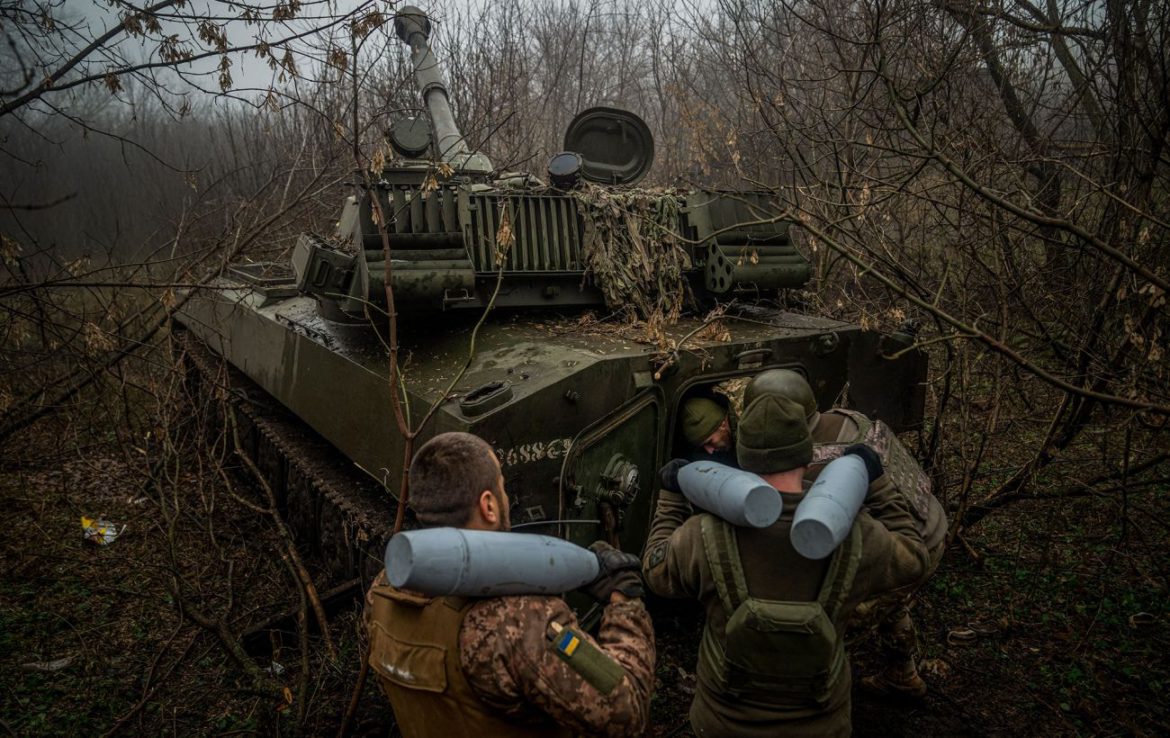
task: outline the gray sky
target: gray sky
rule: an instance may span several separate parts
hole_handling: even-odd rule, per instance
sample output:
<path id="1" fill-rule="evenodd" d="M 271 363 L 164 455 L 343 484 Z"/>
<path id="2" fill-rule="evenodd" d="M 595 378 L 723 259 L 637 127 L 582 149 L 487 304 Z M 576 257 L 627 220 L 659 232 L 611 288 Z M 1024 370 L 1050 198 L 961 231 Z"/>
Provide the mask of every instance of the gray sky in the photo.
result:
<path id="1" fill-rule="evenodd" d="M 386 12 L 390 6 L 383 0 L 306 0 L 296 18 L 288 21 L 274 21 L 270 3 L 222 2 L 218 0 L 190 0 L 181 8 L 168 8 L 160 12 L 161 29 L 138 37 L 124 33 L 91 55 L 88 62 L 74 69 L 72 75 L 95 74 L 130 63 L 160 62 L 165 48 L 162 37 L 176 36 L 177 47 L 198 54 L 215 48 L 208 41 L 199 39 L 199 21 L 205 18 L 224 30 L 229 47 L 246 47 L 262 42 L 273 44 L 282 39 L 304 34 L 301 38 L 289 42 L 301 74 L 312 74 L 314 61 L 323 58 L 323 49 L 331 42 L 348 48 L 348 16 L 375 8 Z M 53 11 L 60 20 L 59 31 L 35 55 L 48 63 L 37 71 L 38 77 L 60 65 L 60 61 L 121 22 L 126 7 L 118 5 L 112 7 L 104 0 L 70 0 Z M 174 72 L 163 68 L 141 72 L 175 91 L 195 86 L 205 90 L 218 91 L 221 56 L 214 54 L 207 58 L 179 65 Z M 281 84 L 282 69 L 272 70 L 267 61 L 250 50 L 229 54 L 232 89 L 264 88 Z M 257 12 L 258 22 L 249 23 L 240 17 L 249 5 L 258 9 L 266 5 L 269 9 L 262 14 Z"/>

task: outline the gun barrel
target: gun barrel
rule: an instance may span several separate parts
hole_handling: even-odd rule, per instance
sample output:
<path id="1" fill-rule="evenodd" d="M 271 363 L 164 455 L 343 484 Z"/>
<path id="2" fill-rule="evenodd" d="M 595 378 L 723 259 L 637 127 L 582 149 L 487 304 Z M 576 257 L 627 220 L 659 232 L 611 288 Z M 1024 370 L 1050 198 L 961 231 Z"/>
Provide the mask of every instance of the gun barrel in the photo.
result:
<path id="1" fill-rule="evenodd" d="M 424 105 L 429 113 L 434 129 L 440 159 L 461 170 L 488 173 L 492 168 L 489 160 L 480 153 L 471 151 L 457 126 L 451 109 L 449 95 L 439 63 L 429 44 L 430 22 L 425 12 L 414 6 L 403 6 L 395 16 L 395 29 L 400 39 L 411 47 L 414 72 Z"/>

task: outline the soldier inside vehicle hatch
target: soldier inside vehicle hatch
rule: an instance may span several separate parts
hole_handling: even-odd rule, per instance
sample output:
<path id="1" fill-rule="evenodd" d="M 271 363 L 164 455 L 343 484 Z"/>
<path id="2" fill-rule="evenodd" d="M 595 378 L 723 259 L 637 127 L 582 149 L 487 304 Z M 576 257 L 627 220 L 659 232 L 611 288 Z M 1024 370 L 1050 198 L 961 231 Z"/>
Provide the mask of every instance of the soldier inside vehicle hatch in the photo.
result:
<path id="1" fill-rule="evenodd" d="M 390 586 L 383 570 L 367 594 L 364 618 L 369 638 L 369 662 L 391 703 L 401 733 L 408 738 L 454 738 L 504 736 L 641 735 L 647 727 L 654 676 L 655 648 L 651 619 L 643 604 L 639 559 L 600 542 L 591 547 L 597 555 L 601 575 L 583 590 L 605 606 L 597 640 L 578 627 L 576 617 L 561 597 L 548 595 L 517 595 L 485 598 L 429 597 Z M 410 467 L 411 505 L 421 526 L 506 531 L 510 529 L 509 502 L 498 460 L 489 445 L 475 435 L 451 432 L 438 435 L 419 448 Z"/>
<path id="2" fill-rule="evenodd" d="M 727 397 L 714 392 L 701 391 L 693 394 L 681 403 L 678 423 L 680 439 L 687 446 L 681 455 L 691 461 L 708 460 L 736 468 L 735 445 L 735 432 L 736 422 Z"/>

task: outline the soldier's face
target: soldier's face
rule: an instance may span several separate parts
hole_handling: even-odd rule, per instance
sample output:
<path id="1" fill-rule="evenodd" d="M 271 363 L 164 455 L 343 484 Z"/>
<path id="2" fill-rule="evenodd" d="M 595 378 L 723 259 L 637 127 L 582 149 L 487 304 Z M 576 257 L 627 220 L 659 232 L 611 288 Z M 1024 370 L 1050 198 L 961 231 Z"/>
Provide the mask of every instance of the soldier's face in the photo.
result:
<path id="1" fill-rule="evenodd" d="M 495 460 L 498 472 L 498 477 L 495 489 L 495 494 L 500 510 L 499 514 L 500 518 L 498 531 L 510 531 L 510 502 L 505 487 L 504 479 L 501 466 L 497 457 L 493 454 L 493 459 Z"/>
<path id="2" fill-rule="evenodd" d="M 732 443 L 730 424 L 728 418 L 724 417 L 717 429 L 703 442 L 702 447 L 705 452 L 709 454 L 730 450 Z"/>

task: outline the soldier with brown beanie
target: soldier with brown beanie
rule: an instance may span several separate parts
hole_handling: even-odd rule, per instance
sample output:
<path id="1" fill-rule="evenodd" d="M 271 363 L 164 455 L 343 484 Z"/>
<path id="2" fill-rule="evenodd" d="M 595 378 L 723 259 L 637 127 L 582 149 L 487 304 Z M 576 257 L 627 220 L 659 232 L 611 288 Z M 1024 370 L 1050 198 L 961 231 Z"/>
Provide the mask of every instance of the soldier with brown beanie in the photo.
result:
<path id="1" fill-rule="evenodd" d="M 643 588 L 637 558 L 599 542 L 591 548 L 598 554 L 601 576 L 584 590 L 606 606 L 596 640 L 578 628 L 574 614 L 559 596 L 526 595 L 485 598 L 431 597 L 391 587 L 381 573 L 367 594 L 364 619 L 369 637 L 369 662 L 391 703 L 401 733 L 408 738 L 487 738 L 502 736 L 640 735 L 647 725 L 655 662 L 655 645 L 650 618 L 642 602 Z M 411 505 L 422 528 L 446 526 L 482 530 L 509 530 L 509 502 L 498 461 L 487 442 L 467 433 L 442 433 L 421 446 L 410 467 Z"/>
<path id="2" fill-rule="evenodd" d="M 661 472 L 662 486 L 642 564 L 648 587 L 659 596 L 698 599 L 707 611 L 697 667 L 698 686 L 690 712 L 690 724 L 699 736 L 846 736 L 851 733 L 850 672 L 841 634 L 852 609 L 873 595 L 915 582 L 925 571 L 928 556 L 903 497 L 893 493 L 870 495 L 845 542 L 828 558 L 818 561 L 802 558 L 789 542 L 793 515 L 805 492 L 801 480 L 814 451 L 802 407 L 786 399 L 763 396 L 748 406 L 739 425 L 736 449 L 740 468 L 757 473 L 782 494 L 782 517 L 767 529 L 738 528 L 706 512 L 695 516 L 677 484 L 679 460 L 667 464 Z M 868 447 L 857 445 L 847 451 L 863 458 L 872 481 L 882 477 L 881 461 Z"/>
<path id="3" fill-rule="evenodd" d="M 745 404 L 765 395 L 783 397 L 802 406 L 813 442 L 813 459 L 805 475 L 806 484 L 814 481 L 826 464 L 841 455 L 850 444 L 865 443 L 880 454 L 886 473 L 873 484 L 893 489 L 906 500 L 929 554 L 929 567 L 922 579 L 911 587 L 884 595 L 858 605 L 852 625 L 859 629 L 876 629 L 884 665 L 879 673 L 862 679 L 862 685 L 871 692 L 904 697 L 922 697 L 928 687 L 917 671 L 917 633 L 909 611 L 914 593 L 935 572 L 944 552 L 948 524 L 943 506 L 932 493 L 930 480 L 907 449 L 888 426 L 855 411 L 839 408 L 819 412 L 812 388 L 801 374 L 781 369 L 760 372 L 745 389 Z M 882 494 L 886 490 L 871 489 L 870 494 Z"/>

